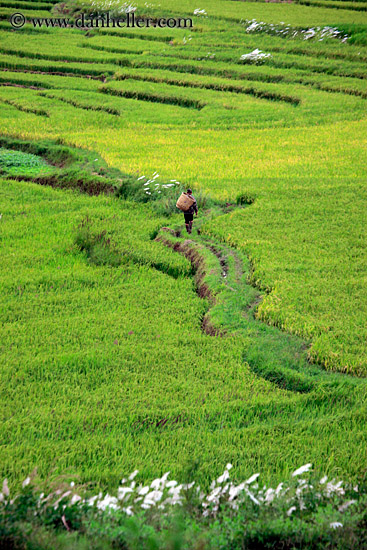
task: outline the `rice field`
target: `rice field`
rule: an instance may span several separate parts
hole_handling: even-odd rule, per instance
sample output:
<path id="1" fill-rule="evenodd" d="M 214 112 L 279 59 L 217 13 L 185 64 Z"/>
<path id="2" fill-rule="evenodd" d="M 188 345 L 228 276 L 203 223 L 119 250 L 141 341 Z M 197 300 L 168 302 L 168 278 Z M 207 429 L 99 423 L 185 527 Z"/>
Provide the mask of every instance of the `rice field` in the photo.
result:
<path id="1" fill-rule="evenodd" d="M 114 29 L 32 28 L 32 18 L 78 14 L 78 4 L 8 0 L 0 3 L 0 237 L 2 246 L 1 295 L 1 475 L 14 485 L 36 468 L 42 481 L 66 474 L 79 483 L 115 488 L 123 474 L 138 469 L 143 480 L 154 478 L 168 471 L 177 480 L 192 466 L 204 487 L 231 462 L 240 480 L 260 470 L 265 481 L 285 479 L 299 464 L 312 463 L 316 471 L 353 480 L 361 476 L 366 466 L 366 416 L 367 328 L 366 257 L 367 15 L 365 2 L 316 0 L 276 3 L 225 0 L 137 2 L 137 13 L 146 17 L 193 17 L 193 29 Z M 191 252 L 184 245 L 182 214 L 167 215 L 178 182 L 210 205 L 200 210 Z M 89 153 L 75 173 L 59 158 L 48 159 L 46 142 Z M 12 30 L 9 15 L 21 11 L 28 21 L 22 29 Z M 134 184 L 134 194 L 112 194 L 124 177 Z M 26 153 L 20 151 L 18 140 L 36 145 Z M 193 254 L 204 259 L 193 267 Z M 83 9 L 91 12 L 94 5 L 84 2 Z"/>

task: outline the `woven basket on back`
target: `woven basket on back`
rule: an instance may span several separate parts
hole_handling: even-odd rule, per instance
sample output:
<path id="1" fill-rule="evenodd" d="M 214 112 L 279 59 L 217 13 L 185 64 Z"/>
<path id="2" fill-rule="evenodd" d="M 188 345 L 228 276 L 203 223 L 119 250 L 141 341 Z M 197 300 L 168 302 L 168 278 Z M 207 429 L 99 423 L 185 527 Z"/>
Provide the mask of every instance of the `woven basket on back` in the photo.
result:
<path id="1" fill-rule="evenodd" d="M 192 197 L 189 196 L 184 193 L 182 193 L 178 200 L 176 204 L 176 207 L 185 212 L 185 211 L 189 210 L 189 209 L 195 201 Z"/>

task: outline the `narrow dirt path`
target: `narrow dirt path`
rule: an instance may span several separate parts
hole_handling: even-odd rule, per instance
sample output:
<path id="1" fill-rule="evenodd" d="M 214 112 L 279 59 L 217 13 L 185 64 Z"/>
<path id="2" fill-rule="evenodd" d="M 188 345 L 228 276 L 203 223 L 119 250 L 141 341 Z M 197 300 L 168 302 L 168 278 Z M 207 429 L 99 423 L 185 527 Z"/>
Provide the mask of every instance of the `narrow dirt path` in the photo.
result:
<path id="1" fill-rule="evenodd" d="M 225 337 L 230 335 L 242 340 L 244 351 L 243 358 L 254 373 L 283 389 L 299 393 L 308 393 L 315 389 L 315 385 L 329 385 L 341 380 L 356 384 L 356 378 L 343 374 L 327 372 L 319 366 L 309 363 L 307 353 L 309 346 L 305 341 L 294 335 L 288 334 L 273 326 L 269 326 L 256 318 L 256 310 L 263 297 L 262 293 L 247 283 L 250 272 L 250 261 L 238 251 L 196 231 L 187 238 L 183 237 L 180 230 L 163 227 L 155 239 L 188 258 L 194 269 L 194 278 L 198 295 L 208 300 L 209 306 L 202 323 L 202 329 L 210 336 Z"/>

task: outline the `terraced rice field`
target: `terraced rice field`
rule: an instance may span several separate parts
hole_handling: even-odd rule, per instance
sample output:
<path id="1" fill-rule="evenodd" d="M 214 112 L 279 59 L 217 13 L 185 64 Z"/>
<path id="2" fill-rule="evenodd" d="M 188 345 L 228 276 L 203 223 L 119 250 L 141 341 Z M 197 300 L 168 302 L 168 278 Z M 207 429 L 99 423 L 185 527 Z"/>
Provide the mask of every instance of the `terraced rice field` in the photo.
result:
<path id="1" fill-rule="evenodd" d="M 146 480 L 168 470 L 178 480 L 189 465 L 196 464 L 198 480 L 205 485 L 231 461 L 240 479 L 256 470 L 273 479 L 285 477 L 301 463 L 312 462 L 322 473 L 357 478 L 366 466 L 366 431 L 367 313 L 366 270 L 367 2 L 311 0 L 288 3 L 206 0 L 197 5 L 190 0 L 137 4 L 137 14 L 149 17 L 193 17 L 192 29 L 89 29 L 33 27 L 32 17 L 70 17 L 73 13 L 53 2 L 8 1 L 0 3 L 0 198 L 2 257 L 1 329 L 2 413 L 1 473 L 16 483 L 36 467 L 42 479 L 66 474 L 79 481 L 114 486 L 123 473 L 138 469 Z M 192 187 L 202 207 L 192 235 L 186 240 L 181 215 L 170 214 L 176 182 Z M 74 173 L 65 160 L 47 154 L 49 143 L 90 152 Z M 22 12 L 28 21 L 23 28 L 14 31 L 7 20 L 13 12 Z M 112 192 L 126 174 L 132 191 L 118 198 Z M 256 49 L 267 55 L 254 61 L 244 58 Z M 37 157 L 22 157 L 21 147 Z M 81 174 L 85 167 L 90 175 L 86 181 Z"/>

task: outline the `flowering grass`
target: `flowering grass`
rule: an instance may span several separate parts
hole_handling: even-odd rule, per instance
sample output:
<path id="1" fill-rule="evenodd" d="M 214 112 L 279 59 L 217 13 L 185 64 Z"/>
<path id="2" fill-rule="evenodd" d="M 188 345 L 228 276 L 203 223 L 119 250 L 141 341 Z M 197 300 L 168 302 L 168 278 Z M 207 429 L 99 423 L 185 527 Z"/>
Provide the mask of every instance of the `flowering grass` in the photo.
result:
<path id="1" fill-rule="evenodd" d="M 305 548 L 316 550 L 323 548 L 344 549 L 365 548 L 366 534 L 364 529 L 366 496 L 364 487 L 328 479 L 327 475 L 319 479 L 309 472 L 313 465 L 307 464 L 294 471 L 289 479 L 283 481 L 275 488 L 259 484 L 260 474 L 256 473 L 238 485 L 230 479 L 231 464 L 227 464 L 223 474 L 213 481 L 208 492 L 202 490 L 195 480 L 180 482 L 169 479 L 169 472 L 147 484 L 139 483 L 139 471 L 135 471 L 121 481 L 116 494 L 80 495 L 74 482 L 60 484 L 41 492 L 35 479 L 26 478 L 17 493 L 10 491 L 5 478 L 0 496 L 1 537 L 3 544 L 25 548 L 84 548 L 88 546 L 95 549 L 124 548 L 131 549 L 172 548 L 183 549 L 200 548 L 204 550 L 218 549 L 262 548 L 266 549 Z"/>

